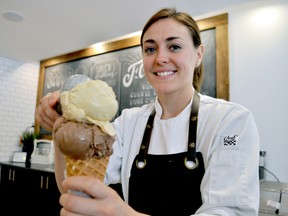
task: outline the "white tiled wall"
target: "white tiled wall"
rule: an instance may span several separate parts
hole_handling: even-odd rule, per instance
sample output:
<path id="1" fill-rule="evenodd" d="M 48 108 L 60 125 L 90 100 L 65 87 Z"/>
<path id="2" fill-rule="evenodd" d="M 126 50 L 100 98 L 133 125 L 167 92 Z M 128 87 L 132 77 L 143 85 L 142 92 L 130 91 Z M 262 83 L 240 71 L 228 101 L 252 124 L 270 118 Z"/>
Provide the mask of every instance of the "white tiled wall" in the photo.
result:
<path id="1" fill-rule="evenodd" d="M 12 159 L 13 151 L 21 151 L 19 144 L 19 138 L 23 131 L 34 123 L 34 113 L 36 104 L 39 70 L 40 62 L 24 63 L 6 58 L 0 57 L 0 161 L 6 161 Z"/>

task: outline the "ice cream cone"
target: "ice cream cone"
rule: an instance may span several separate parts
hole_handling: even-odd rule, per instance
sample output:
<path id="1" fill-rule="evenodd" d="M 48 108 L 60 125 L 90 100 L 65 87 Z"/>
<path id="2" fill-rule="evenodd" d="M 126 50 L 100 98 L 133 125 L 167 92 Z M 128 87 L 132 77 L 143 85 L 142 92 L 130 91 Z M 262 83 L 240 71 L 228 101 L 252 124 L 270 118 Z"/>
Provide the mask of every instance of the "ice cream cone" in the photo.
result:
<path id="1" fill-rule="evenodd" d="M 100 158 L 91 158 L 86 160 L 82 160 L 78 159 L 78 160 L 66 156 L 66 170 L 67 176 L 77 176 L 81 175 L 88 176 L 93 176 L 97 178 L 102 181 L 104 181 L 107 165 L 109 161 L 109 156 L 104 157 Z"/>
<path id="2" fill-rule="evenodd" d="M 66 157 L 66 176 L 93 176 L 104 182 L 107 166 L 109 159 L 113 152 L 112 146 L 115 140 L 116 133 L 111 123 L 110 122 L 115 115 L 118 109 L 118 101 L 116 100 L 116 96 L 113 90 L 106 82 L 99 80 L 89 80 L 78 84 L 69 90 L 61 92 L 60 102 L 63 114 L 56 121 L 53 127 L 53 139 L 55 144 L 58 144 L 59 149 Z"/>

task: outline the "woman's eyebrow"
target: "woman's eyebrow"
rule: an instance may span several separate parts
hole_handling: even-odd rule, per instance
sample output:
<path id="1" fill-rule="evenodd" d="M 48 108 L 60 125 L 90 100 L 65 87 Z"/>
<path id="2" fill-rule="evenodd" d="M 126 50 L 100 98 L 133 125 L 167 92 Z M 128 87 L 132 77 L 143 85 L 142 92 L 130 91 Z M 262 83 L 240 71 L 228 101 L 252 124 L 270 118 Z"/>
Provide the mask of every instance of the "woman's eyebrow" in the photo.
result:
<path id="1" fill-rule="evenodd" d="M 181 39 L 181 38 L 176 36 L 173 36 L 169 37 L 165 40 L 169 42 L 170 41 L 172 41 L 176 39 Z M 148 39 L 143 42 L 145 43 L 156 43 L 155 40 L 151 39 Z"/>
<path id="2" fill-rule="evenodd" d="M 177 39 L 181 39 L 182 38 L 175 36 L 171 36 L 173 37 L 169 37 L 165 40 L 170 41 Z"/>
<path id="3" fill-rule="evenodd" d="M 143 42 L 145 43 L 156 43 L 155 40 L 151 39 L 148 39 Z"/>

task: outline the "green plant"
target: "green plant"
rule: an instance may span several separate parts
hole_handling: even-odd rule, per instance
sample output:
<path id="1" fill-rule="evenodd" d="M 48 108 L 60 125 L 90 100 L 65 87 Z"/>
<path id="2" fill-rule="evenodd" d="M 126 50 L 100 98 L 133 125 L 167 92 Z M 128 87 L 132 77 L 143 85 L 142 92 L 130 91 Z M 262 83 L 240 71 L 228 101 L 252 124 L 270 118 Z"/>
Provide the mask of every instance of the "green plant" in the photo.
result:
<path id="1" fill-rule="evenodd" d="M 34 139 L 36 139 L 40 138 L 40 134 L 39 133 L 35 133 L 33 129 L 34 127 L 34 125 L 31 126 L 27 128 L 26 129 L 22 134 L 21 141 L 20 145 L 25 145 L 29 144 L 27 145 L 34 143 Z"/>
<path id="2" fill-rule="evenodd" d="M 40 135 L 38 134 L 36 134 L 32 131 L 24 131 L 22 134 L 22 143 L 27 143 L 34 142 L 34 139 L 36 139 L 40 138 Z"/>
<path id="3" fill-rule="evenodd" d="M 32 127 L 25 128 L 27 129 L 22 133 L 21 141 L 20 145 L 22 145 L 22 150 L 23 152 L 27 152 L 27 154 L 25 163 L 27 163 L 27 164 L 31 163 L 30 159 L 34 149 L 34 140 L 40 138 L 40 134 L 34 132 L 34 130 L 30 130 L 34 128 L 34 125 L 30 126 Z"/>

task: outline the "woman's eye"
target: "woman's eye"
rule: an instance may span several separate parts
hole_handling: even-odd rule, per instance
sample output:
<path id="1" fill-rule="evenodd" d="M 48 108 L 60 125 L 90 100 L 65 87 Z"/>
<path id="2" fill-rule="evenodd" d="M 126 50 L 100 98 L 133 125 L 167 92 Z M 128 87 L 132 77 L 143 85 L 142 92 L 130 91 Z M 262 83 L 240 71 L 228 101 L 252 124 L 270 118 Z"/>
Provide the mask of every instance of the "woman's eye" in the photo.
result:
<path id="1" fill-rule="evenodd" d="M 178 45 L 172 45 L 171 47 L 170 45 L 170 50 L 175 51 L 180 50 L 182 48 Z"/>
<path id="2" fill-rule="evenodd" d="M 145 50 L 145 53 L 149 53 L 147 54 L 154 53 L 155 52 L 155 48 L 151 47 L 147 47 Z"/>

